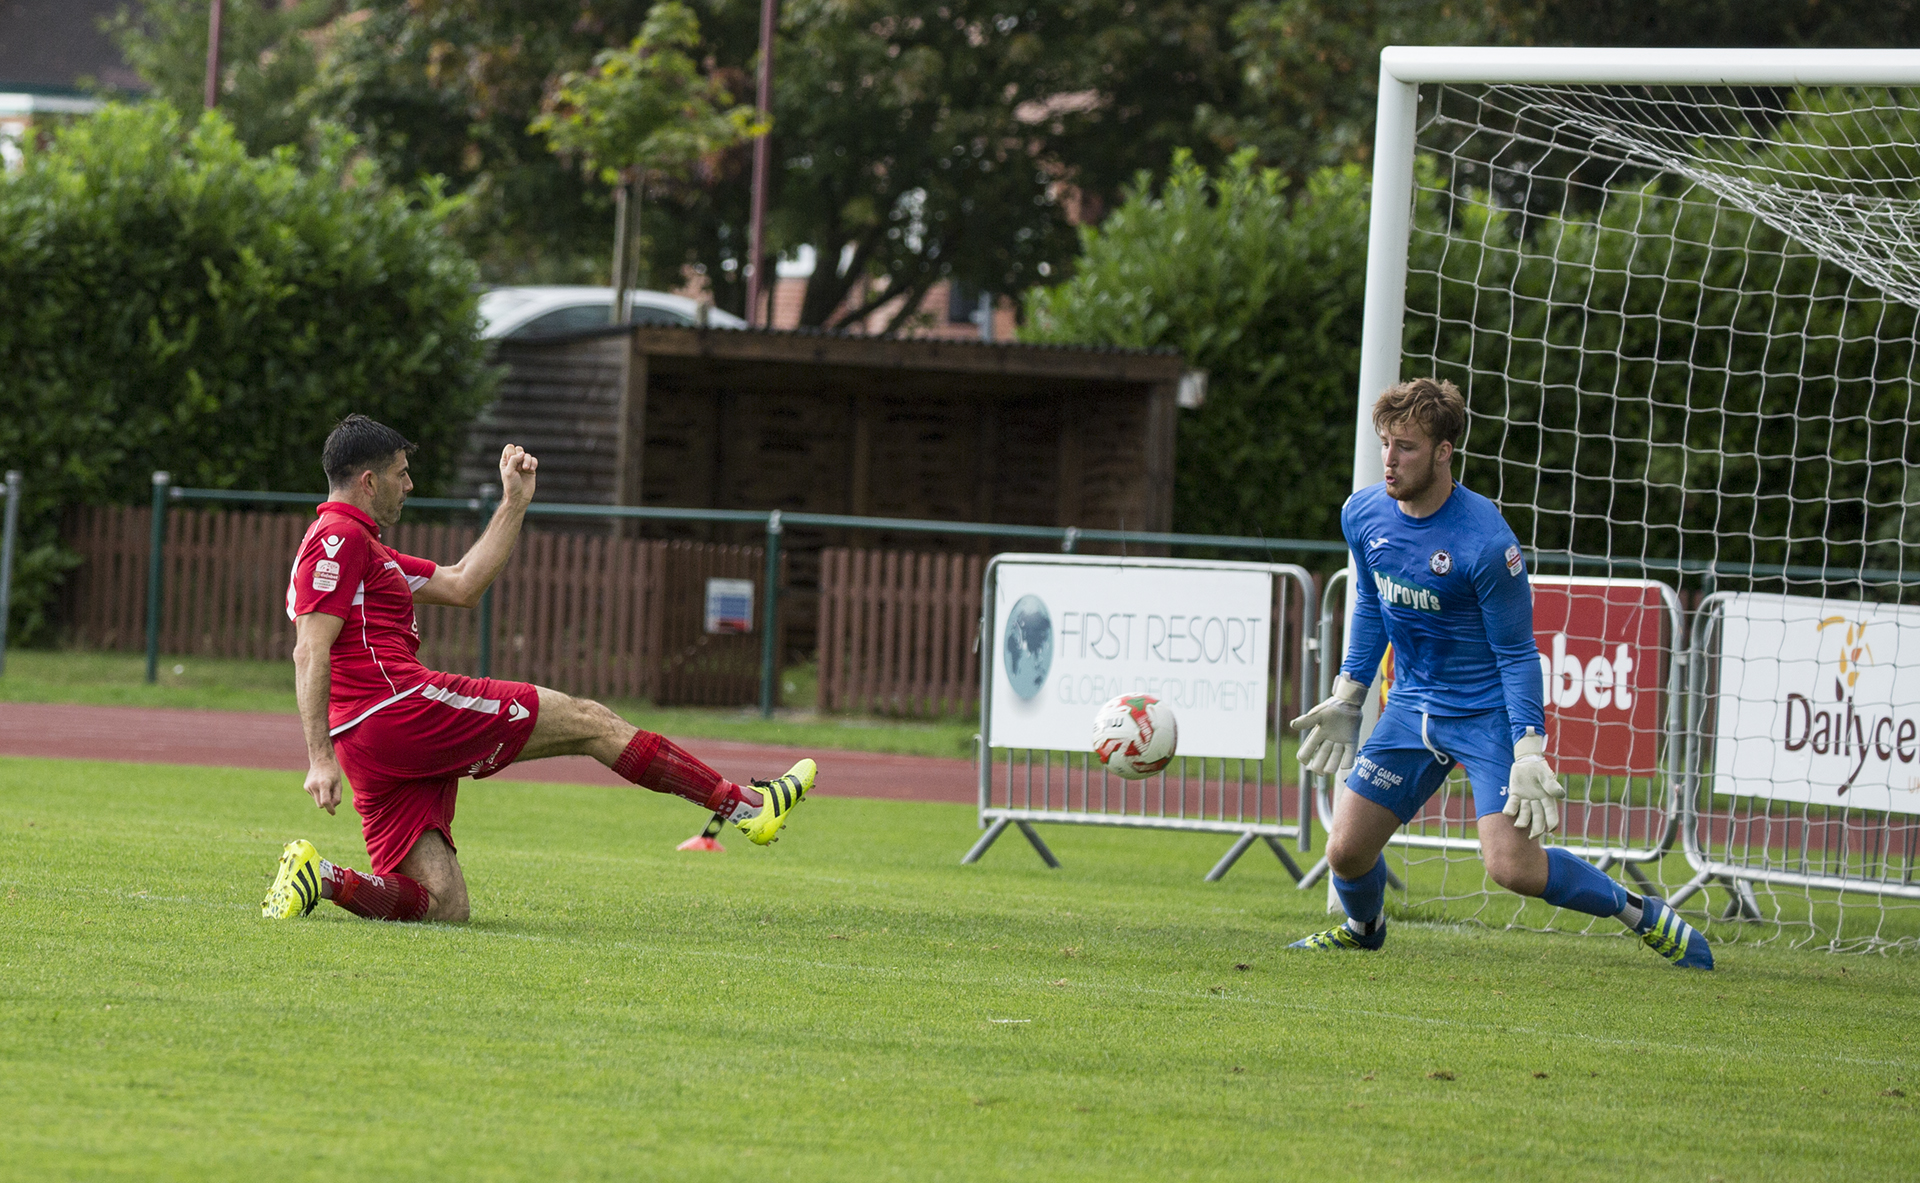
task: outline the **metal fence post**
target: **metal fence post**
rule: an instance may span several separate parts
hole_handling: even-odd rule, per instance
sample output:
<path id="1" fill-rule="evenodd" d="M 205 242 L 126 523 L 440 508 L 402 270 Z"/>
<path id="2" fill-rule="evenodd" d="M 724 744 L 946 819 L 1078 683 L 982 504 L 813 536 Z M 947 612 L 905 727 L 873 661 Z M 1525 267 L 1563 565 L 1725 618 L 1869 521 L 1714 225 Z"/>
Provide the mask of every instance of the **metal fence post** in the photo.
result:
<path id="1" fill-rule="evenodd" d="M 9 616 L 13 561 L 15 555 L 19 504 L 21 493 L 22 472 L 10 469 L 5 475 L 5 495 L 4 526 L 0 528 L 0 675 L 4 675 Z"/>
<path id="2" fill-rule="evenodd" d="M 149 684 L 156 683 L 161 609 L 166 515 L 171 481 L 170 474 L 163 470 L 152 473 L 152 503 L 149 568 L 147 586 L 145 681 Z"/>
<path id="3" fill-rule="evenodd" d="M 760 688 L 760 713 L 763 718 L 771 718 L 776 700 L 778 603 L 779 599 L 779 562 L 782 530 L 781 512 L 777 509 L 769 512 L 766 527 L 765 552 L 766 563 Z"/>
<path id="4" fill-rule="evenodd" d="M 494 598 L 493 586 L 489 584 L 482 594 L 478 608 L 477 639 L 477 672 L 479 677 L 490 678 L 493 652 Z M 483 534 L 490 523 L 495 507 L 495 487 L 489 483 L 481 483 L 478 493 L 478 502 L 480 513 L 480 528 Z"/>

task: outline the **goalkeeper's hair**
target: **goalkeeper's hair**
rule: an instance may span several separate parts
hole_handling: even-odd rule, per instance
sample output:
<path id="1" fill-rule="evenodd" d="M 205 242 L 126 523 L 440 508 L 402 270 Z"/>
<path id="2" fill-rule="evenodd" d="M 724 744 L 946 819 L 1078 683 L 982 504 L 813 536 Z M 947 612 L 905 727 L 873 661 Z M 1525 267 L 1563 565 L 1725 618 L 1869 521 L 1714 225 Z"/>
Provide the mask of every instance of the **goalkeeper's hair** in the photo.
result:
<path id="1" fill-rule="evenodd" d="M 332 488 L 345 488 L 363 471 L 376 468 L 384 469 L 398 452 L 412 453 L 418 447 L 394 429 L 360 414 L 350 414 L 340 421 L 329 434 L 323 447 L 322 466 Z"/>
<path id="2" fill-rule="evenodd" d="M 1435 445 L 1444 440 L 1458 446 L 1465 424 L 1465 408 L 1463 396 L 1451 382 L 1430 377 L 1422 377 L 1394 385 L 1381 394 L 1372 411 L 1372 421 L 1377 432 L 1385 433 L 1411 423 L 1423 430 Z"/>

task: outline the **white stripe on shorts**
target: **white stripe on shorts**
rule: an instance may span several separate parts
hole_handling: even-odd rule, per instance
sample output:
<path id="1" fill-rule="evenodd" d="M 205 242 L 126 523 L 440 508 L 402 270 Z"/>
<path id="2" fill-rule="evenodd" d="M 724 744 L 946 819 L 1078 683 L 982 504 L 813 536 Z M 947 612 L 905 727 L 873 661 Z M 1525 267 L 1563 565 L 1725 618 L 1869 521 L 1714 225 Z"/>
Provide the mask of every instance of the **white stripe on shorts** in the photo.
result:
<path id="1" fill-rule="evenodd" d="M 1421 741 L 1442 766 L 1452 763 L 1450 756 L 1435 747 L 1429 735 L 1429 725 L 1430 719 L 1428 711 L 1422 710 Z"/>
<path id="2" fill-rule="evenodd" d="M 355 726 L 383 708 L 414 693 L 420 687 L 414 687 L 396 694 L 376 704 L 349 721 L 330 729 L 329 736 L 336 736 Z"/>
<path id="3" fill-rule="evenodd" d="M 501 707 L 501 700 L 466 696 L 429 684 L 421 692 L 423 697 L 440 702 L 457 709 L 473 710 L 485 714 L 499 714 Z"/>

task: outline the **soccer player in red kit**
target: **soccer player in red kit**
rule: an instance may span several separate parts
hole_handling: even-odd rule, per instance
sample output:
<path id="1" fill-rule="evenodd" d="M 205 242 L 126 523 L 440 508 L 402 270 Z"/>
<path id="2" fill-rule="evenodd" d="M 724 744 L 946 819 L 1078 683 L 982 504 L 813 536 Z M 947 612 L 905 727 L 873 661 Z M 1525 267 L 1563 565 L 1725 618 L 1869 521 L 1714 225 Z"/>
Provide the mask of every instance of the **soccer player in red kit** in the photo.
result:
<path id="1" fill-rule="evenodd" d="M 397 432 L 362 415 L 349 415 L 329 434 L 321 457 L 331 490 L 301 544 L 290 578 L 286 609 L 296 625 L 296 689 L 310 761 L 304 789 L 330 815 L 340 803 L 343 775 L 350 780 L 371 863 L 371 875 L 329 862 L 306 839 L 288 843 L 262 909 L 269 919 L 306 915 L 324 898 L 358 915 L 383 920 L 467 920 L 470 902 L 451 833 L 459 777 L 488 777 L 515 761 L 567 754 L 589 754 L 634 784 L 685 798 L 738 825 L 756 845 L 772 842 L 814 782 L 815 763 L 804 759 L 776 780 L 735 785 L 667 738 L 637 729 L 601 704 L 534 685 L 434 672 L 419 664 L 415 603 L 473 606 L 504 567 L 534 492 L 537 459 L 512 444 L 501 455 L 502 502 L 480 538 L 459 562 L 446 566 L 399 553 L 383 544 L 380 531 L 396 524 L 411 486 L 407 458 L 415 447 Z"/>

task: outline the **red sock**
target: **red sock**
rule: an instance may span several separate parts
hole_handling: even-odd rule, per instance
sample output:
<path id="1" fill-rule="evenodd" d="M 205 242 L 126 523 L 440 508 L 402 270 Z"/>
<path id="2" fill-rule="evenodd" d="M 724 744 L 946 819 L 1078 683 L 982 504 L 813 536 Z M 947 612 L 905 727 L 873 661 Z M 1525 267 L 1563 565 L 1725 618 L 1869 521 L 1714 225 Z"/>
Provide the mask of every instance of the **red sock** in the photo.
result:
<path id="1" fill-rule="evenodd" d="M 639 730 L 612 766 L 615 772 L 630 782 L 657 792 L 673 794 L 698 804 L 711 811 L 731 815 L 742 805 L 757 809 L 764 803 L 760 793 L 726 780 L 710 767 L 672 741 L 658 734 Z"/>
<path id="2" fill-rule="evenodd" d="M 332 890 L 323 893 L 339 906 L 359 916 L 371 919 L 394 921 L 417 921 L 424 917 L 431 904 L 429 892 L 417 881 L 399 874 L 375 875 L 329 864 L 323 883 Z"/>

